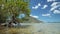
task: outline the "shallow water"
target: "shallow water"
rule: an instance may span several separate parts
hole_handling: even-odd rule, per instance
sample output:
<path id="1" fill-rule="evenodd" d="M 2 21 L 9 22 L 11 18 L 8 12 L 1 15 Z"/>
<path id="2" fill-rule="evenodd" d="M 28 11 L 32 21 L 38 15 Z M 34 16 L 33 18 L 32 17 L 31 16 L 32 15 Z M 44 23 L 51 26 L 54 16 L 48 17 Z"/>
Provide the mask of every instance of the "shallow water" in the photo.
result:
<path id="1" fill-rule="evenodd" d="M 42 34 L 60 34 L 60 23 L 39 23 L 41 24 L 36 24 L 32 26 L 36 29 L 35 30 L 34 32 L 42 32 Z"/>
<path id="2" fill-rule="evenodd" d="M 28 24 L 25 23 L 24 25 L 33 25 L 29 28 L 35 29 L 31 31 L 33 34 L 35 33 L 36 34 L 37 33 L 38 34 L 42 33 L 40 34 L 60 34 L 60 23 L 26 23 Z"/>
<path id="3" fill-rule="evenodd" d="M 21 25 L 23 25 L 24 27 L 23 27 L 23 31 L 27 33 L 29 32 L 29 33 L 31 33 L 31 34 L 60 34 L 60 23 L 21 23 Z M 21 28 L 18 28 L 17 30 L 21 29 Z M 13 28 L 13 29 L 16 29 L 16 28 Z M 29 24 L 30 26 L 28 26 Z M 26 29 L 25 27 L 27 27 Z M 28 32 L 26 32 L 27 30 Z M 20 32 L 21 30 L 19 31 Z M 20 26 L 19 26 L 20 27 Z M 28 27 L 27 26 L 28 26 Z M 2 32 L 3 32 L 3 31 Z M 1 34 L 1 33 L 0 34 Z"/>

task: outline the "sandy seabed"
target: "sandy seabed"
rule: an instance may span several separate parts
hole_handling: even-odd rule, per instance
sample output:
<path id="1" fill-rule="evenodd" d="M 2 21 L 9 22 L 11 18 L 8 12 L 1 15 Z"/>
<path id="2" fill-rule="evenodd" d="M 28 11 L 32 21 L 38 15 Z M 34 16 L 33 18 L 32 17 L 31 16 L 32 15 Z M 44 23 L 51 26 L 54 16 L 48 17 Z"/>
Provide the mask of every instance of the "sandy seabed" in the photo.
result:
<path id="1" fill-rule="evenodd" d="M 0 34 L 60 34 L 60 23 L 30 23 L 32 24 L 28 23 L 28 24 L 32 25 L 26 28 L 11 28 L 5 29 L 7 28 L 1 29 L 0 30 Z M 2 28 L 2 27 L 1 26 L 1 28 Z"/>
<path id="2" fill-rule="evenodd" d="M 35 32 L 34 30 L 35 34 L 60 34 L 60 23 L 41 23 L 39 24 L 35 24 L 33 27 L 35 26 Z"/>

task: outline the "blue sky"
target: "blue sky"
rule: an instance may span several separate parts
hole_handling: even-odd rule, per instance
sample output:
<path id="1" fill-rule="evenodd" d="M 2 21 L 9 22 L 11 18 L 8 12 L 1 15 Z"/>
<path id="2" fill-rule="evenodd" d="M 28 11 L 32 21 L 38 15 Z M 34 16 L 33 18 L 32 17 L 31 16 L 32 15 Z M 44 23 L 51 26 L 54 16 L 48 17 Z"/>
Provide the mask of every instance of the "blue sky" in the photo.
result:
<path id="1" fill-rule="evenodd" d="M 60 22 L 60 0 L 31 0 L 30 3 L 31 14 L 29 15 L 31 16 L 38 19 L 39 20 L 41 20 L 47 22 Z"/>

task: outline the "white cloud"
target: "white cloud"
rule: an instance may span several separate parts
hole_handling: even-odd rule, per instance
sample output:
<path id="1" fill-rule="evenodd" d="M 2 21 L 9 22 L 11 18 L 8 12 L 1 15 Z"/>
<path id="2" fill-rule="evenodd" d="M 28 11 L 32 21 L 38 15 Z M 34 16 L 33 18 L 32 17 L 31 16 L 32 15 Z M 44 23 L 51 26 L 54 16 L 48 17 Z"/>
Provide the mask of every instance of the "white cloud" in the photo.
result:
<path id="1" fill-rule="evenodd" d="M 60 2 L 54 2 L 51 4 L 52 7 L 57 5 L 59 3 L 60 3 Z"/>
<path id="2" fill-rule="evenodd" d="M 55 0 L 47 0 L 47 2 L 53 2 L 57 0 Z"/>
<path id="3" fill-rule="evenodd" d="M 38 9 L 41 5 L 39 2 L 38 5 L 32 7 L 32 9 Z"/>
<path id="4" fill-rule="evenodd" d="M 31 15 L 29 16 L 36 18 L 40 18 L 38 16 Z"/>
<path id="5" fill-rule="evenodd" d="M 54 10 L 53 13 L 56 14 L 60 14 L 60 11 L 58 10 Z"/>
<path id="6" fill-rule="evenodd" d="M 41 8 L 44 9 L 48 7 L 48 5 L 45 5 Z"/>
<path id="7" fill-rule="evenodd" d="M 42 14 L 42 16 L 46 16 L 50 17 L 52 15 L 50 14 L 46 13 L 48 14 Z"/>
<path id="8" fill-rule="evenodd" d="M 53 2 L 51 5 L 52 9 L 51 7 L 50 11 L 53 11 L 54 14 L 60 13 L 59 9 L 57 10 L 56 10 L 59 6 L 60 8 L 60 2 Z"/>
<path id="9" fill-rule="evenodd" d="M 53 2 L 51 5 L 52 8 L 49 10 L 52 11 L 56 9 L 56 8 L 60 7 L 60 2 Z"/>
<path id="10" fill-rule="evenodd" d="M 49 10 L 52 11 L 59 7 L 60 5 L 58 5 L 53 7 Z"/>
<path id="11" fill-rule="evenodd" d="M 37 9 L 39 7 L 37 6 L 33 7 L 31 8 L 33 9 Z"/>
<path id="12" fill-rule="evenodd" d="M 38 2 L 38 6 L 41 6 L 40 2 L 39 4 Z"/>

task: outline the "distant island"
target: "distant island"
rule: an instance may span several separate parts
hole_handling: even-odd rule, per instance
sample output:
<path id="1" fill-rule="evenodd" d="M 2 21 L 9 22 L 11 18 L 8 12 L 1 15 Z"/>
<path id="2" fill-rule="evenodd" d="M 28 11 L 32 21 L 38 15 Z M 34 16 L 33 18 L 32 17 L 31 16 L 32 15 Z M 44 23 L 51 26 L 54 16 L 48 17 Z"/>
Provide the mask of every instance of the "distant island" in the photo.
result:
<path id="1" fill-rule="evenodd" d="M 49 23 L 60 23 L 60 22 L 46 22 Z"/>

